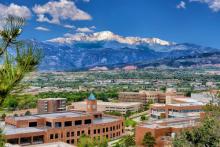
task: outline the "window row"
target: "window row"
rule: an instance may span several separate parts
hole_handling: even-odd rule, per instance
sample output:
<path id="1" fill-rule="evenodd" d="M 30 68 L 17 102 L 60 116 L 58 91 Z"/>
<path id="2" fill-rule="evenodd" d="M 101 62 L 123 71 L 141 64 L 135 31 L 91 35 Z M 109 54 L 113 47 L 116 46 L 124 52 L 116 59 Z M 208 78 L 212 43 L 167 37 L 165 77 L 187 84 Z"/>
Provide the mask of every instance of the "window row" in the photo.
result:
<path id="1" fill-rule="evenodd" d="M 63 122 L 55 122 L 54 124 L 55 128 L 67 127 L 72 126 L 76 126 L 85 124 L 88 125 L 86 124 L 91 124 L 92 122 L 92 120 L 90 119 L 86 119 L 86 121 L 85 119 L 83 124 L 83 121 L 83 120 L 69 121 L 64 122 L 64 124 L 61 123 Z M 48 127 L 52 127 L 52 123 L 50 122 L 46 122 L 46 126 Z"/>

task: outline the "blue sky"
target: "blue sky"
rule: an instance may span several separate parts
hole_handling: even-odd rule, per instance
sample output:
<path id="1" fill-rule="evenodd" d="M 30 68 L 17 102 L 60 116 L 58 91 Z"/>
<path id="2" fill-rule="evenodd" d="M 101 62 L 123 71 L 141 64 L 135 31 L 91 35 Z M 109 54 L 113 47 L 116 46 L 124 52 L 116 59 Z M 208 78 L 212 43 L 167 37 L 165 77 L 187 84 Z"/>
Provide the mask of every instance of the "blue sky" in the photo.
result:
<path id="1" fill-rule="evenodd" d="M 63 36 L 64 34 L 68 33 L 72 34 L 81 32 L 86 33 L 98 32 L 107 30 L 119 35 L 126 36 L 153 37 L 157 37 L 166 40 L 181 43 L 185 42 L 194 43 L 202 45 L 220 48 L 220 0 L 75 0 L 71 1 L 65 0 L 6 0 L 0 0 L 0 18 L 4 17 L 8 14 L 15 14 L 27 18 L 27 23 L 22 38 L 32 38 L 43 41 Z"/>

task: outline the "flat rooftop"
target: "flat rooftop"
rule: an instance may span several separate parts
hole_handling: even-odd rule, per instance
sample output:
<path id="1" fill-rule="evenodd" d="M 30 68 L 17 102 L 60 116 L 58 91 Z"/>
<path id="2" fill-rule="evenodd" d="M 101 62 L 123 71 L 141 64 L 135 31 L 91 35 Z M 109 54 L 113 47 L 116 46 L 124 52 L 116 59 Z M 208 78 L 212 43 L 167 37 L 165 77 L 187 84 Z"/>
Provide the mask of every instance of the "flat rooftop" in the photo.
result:
<path id="1" fill-rule="evenodd" d="M 38 99 L 41 100 L 66 100 L 66 98 L 45 98 L 43 99 Z"/>
<path id="2" fill-rule="evenodd" d="M 17 128 L 5 127 L 3 132 L 4 132 L 5 135 L 11 135 L 20 134 L 31 133 L 42 132 L 43 134 L 44 130 L 42 129 L 31 127 L 21 128 Z"/>
<path id="3" fill-rule="evenodd" d="M 93 120 L 93 124 L 100 124 L 105 123 L 109 123 L 119 120 L 117 118 L 106 116 L 105 116 L 100 119 L 95 119 Z"/>
<path id="4" fill-rule="evenodd" d="M 109 102 L 97 101 L 97 105 L 98 107 L 101 106 L 105 106 L 120 107 L 129 107 L 141 105 L 141 103 L 139 102 Z M 73 104 L 77 105 L 75 104 L 81 104 L 86 105 L 86 101 L 82 101 L 80 102 L 74 102 Z"/>
<path id="5" fill-rule="evenodd" d="M 187 127 L 194 126 L 199 123 L 200 119 L 199 117 L 189 117 L 185 118 L 169 118 L 161 120 L 152 121 L 144 124 L 141 124 L 140 127 L 155 129 L 158 128 L 166 128 L 170 127 L 177 128 L 182 128 Z"/>
<path id="6" fill-rule="evenodd" d="M 83 112 L 62 112 L 58 113 L 53 113 L 43 114 L 39 114 L 28 116 L 24 116 L 12 117 L 16 120 L 28 120 L 35 119 L 48 118 L 57 119 L 55 118 L 70 117 L 76 117 L 87 116 L 87 114 Z"/>
<path id="7" fill-rule="evenodd" d="M 45 143 L 43 144 L 31 145 L 25 147 L 77 147 L 73 145 L 72 145 L 62 142 L 56 142 L 52 143 Z"/>

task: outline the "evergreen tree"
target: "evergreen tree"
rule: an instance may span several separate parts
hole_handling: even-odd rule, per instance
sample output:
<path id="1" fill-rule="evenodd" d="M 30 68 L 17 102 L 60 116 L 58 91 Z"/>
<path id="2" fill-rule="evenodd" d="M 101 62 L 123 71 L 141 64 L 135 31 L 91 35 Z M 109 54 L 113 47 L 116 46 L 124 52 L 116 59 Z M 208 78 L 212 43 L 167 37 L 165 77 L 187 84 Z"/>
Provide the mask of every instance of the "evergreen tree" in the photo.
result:
<path id="1" fill-rule="evenodd" d="M 155 143 L 156 145 L 156 140 L 155 139 L 150 132 L 146 132 L 148 133 L 145 133 L 142 143 L 145 147 L 154 147 Z"/>
<path id="2" fill-rule="evenodd" d="M 133 135 L 129 135 L 125 137 L 124 141 L 124 145 L 127 147 L 131 147 L 135 146 L 135 142 L 134 137 Z"/>
<path id="3" fill-rule="evenodd" d="M 40 60 L 41 55 L 39 51 L 39 49 L 34 48 L 33 45 L 25 43 L 22 41 L 18 41 L 17 39 L 20 35 L 22 32 L 22 27 L 24 26 L 25 22 L 26 21 L 22 18 L 13 16 L 8 16 L 5 20 L 5 24 L 1 30 L 0 31 L 1 44 L 0 47 L 0 61 L 4 62 L 0 66 L 0 105 L 1 107 L 3 103 L 7 97 L 9 95 L 14 91 L 20 89 L 18 85 L 25 75 L 26 74 L 34 70 L 38 64 Z M 10 51 L 14 53 L 12 55 Z"/>

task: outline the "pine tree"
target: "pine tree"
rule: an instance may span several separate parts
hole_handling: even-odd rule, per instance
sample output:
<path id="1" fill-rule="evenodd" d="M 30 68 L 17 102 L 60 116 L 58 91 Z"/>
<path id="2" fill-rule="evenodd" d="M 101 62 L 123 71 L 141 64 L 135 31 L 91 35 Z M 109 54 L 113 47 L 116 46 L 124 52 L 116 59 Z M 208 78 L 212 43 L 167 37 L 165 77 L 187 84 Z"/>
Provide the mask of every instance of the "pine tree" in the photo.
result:
<path id="1" fill-rule="evenodd" d="M 145 133 L 142 143 L 145 147 L 154 147 L 155 143 L 156 145 L 156 140 L 155 139 L 150 132 L 146 132 L 148 133 Z"/>
<path id="2" fill-rule="evenodd" d="M 32 45 L 16 39 L 21 35 L 22 31 L 22 27 L 24 26 L 25 22 L 26 21 L 22 18 L 13 16 L 9 16 L 4 20 L 5 24 L 0 31 L 1 44 L 0 47 L 0 61 L 3 62 L 0 66 L 0 105 L 1 107 L 8 95 L 9 95 L 13 92 L 19 89 L 20 90 L 19 84 L 20 82 L 26 74 L 33 71 L 39 63 L 41 56 L 40 50 L 36 48 Z"/>

